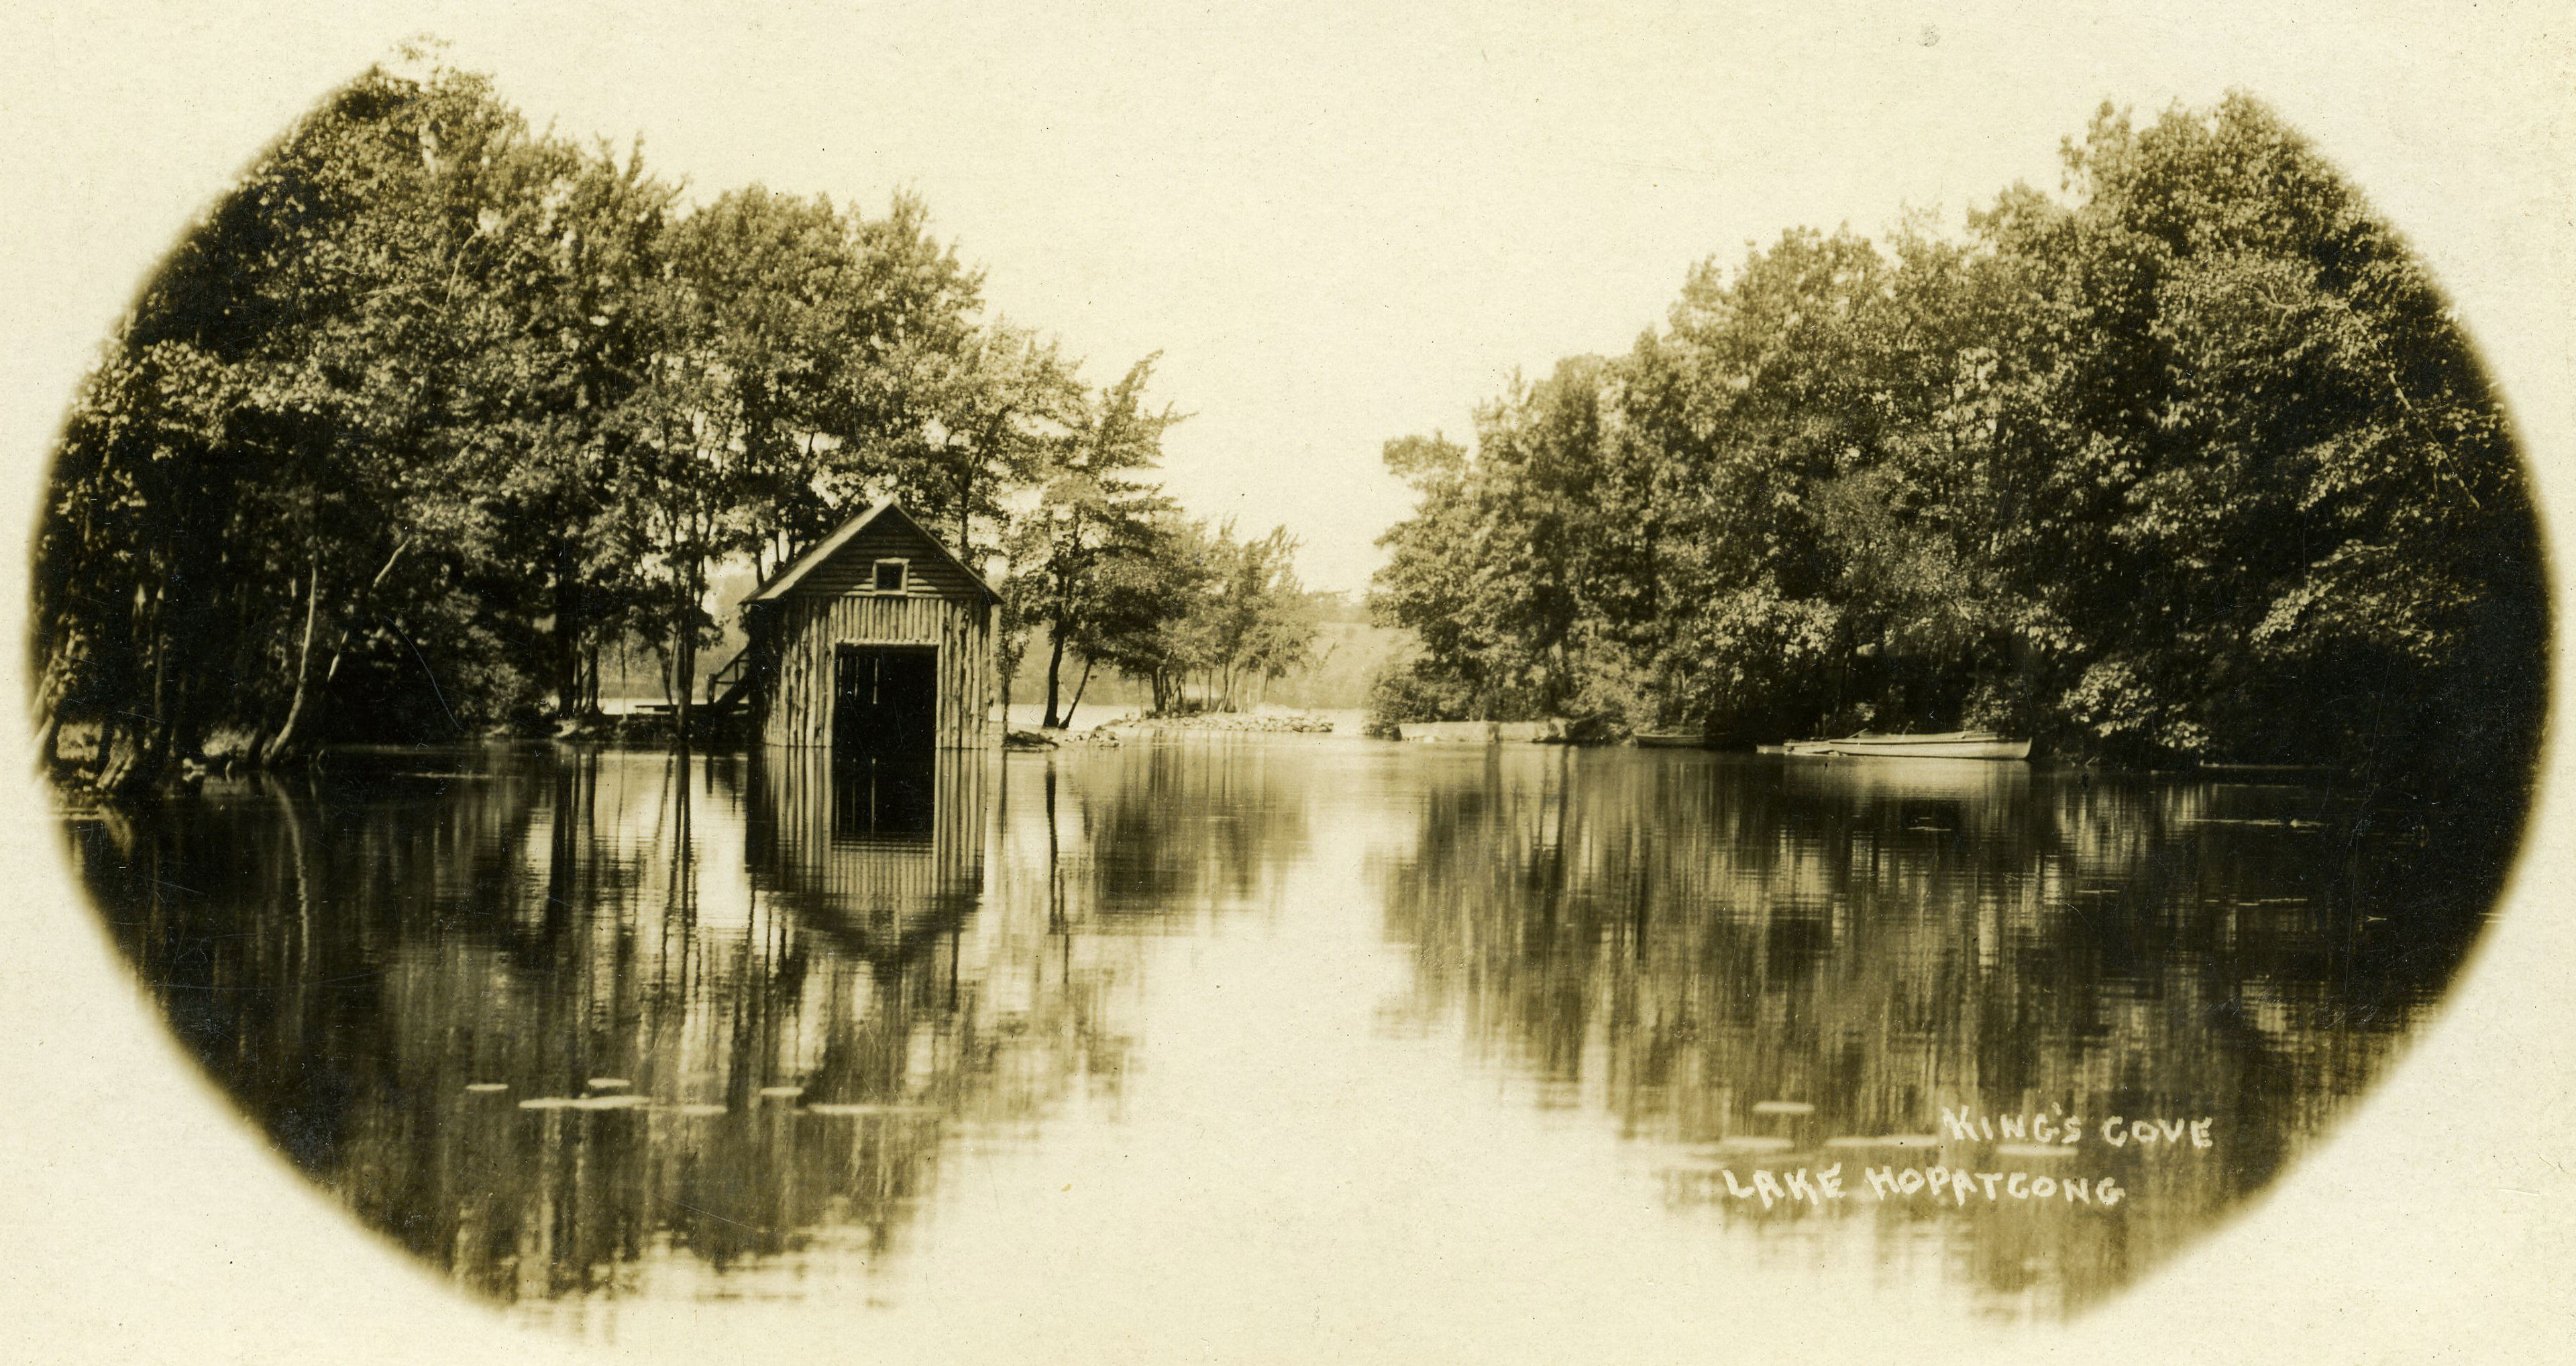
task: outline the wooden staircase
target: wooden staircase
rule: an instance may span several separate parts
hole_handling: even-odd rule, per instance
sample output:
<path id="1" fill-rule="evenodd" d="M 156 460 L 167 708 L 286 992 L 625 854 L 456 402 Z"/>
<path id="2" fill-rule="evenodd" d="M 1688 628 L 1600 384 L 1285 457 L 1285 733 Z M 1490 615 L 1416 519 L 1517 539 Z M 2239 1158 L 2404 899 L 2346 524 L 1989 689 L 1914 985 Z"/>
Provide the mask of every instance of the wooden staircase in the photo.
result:
<path id="1" fill-rule="evenodd" d="M 751 666 L 752 651 L 747 647 L 709 678 L 709 697 L 702 714 L 711 720 L 746 713 L 757 683 L 757 675 Z"/>

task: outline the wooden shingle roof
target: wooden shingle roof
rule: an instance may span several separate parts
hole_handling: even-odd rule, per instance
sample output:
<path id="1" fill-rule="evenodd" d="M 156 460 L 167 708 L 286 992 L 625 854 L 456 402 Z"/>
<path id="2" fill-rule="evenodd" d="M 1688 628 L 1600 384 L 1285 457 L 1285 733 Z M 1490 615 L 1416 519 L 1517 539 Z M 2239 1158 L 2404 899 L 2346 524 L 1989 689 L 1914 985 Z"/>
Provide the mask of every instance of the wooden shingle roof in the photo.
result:
<path id="1" fill-rule="evenodd" d="M 797 593 L 835 595 L 851 591 L 864 579 L 872 562 L 893 552 L 916 562 L 910 590 L 946 597 L 975 596 L 987 602 L 998 602 L 999 596 L 969 565 L 893 500 L 889 498 L 878 501 L 788 563 L 744 600 L 746 605 L 774 602 Z M 928 563 L 922 563 L 924 549 L 929 552 Z"/>

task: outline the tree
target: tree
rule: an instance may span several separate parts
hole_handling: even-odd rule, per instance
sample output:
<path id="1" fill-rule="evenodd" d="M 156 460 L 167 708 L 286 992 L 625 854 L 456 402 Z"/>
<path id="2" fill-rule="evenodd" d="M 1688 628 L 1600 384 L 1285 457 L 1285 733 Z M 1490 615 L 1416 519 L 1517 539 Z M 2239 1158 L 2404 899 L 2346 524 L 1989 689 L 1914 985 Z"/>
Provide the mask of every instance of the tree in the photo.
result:
<path id="1" fill-rule="evenodd" d="M 1131 524 L 1127 538 L 1102 559 L 1091 629 L 1083 647 L 1087 665 L 1094 660 L 1148 686 L 1156 713 L 1178 711 L 1188 675 L 1208 665 L 1211 641 L 1199 611 L 1219 571 L 1215 544 L 1204 526 L 1181 518 L 1166 505 L 1154 515 Z"/>
<path id="2" fill-rule="evenodd" d="M 1083 388 L 1053 342 L 998 321 L 939 351 L 911 343 L 888 362 L 886 388 L 906 391 L 901 403 L 887 402 L 887 410 L 909 413 L 911 421 L 889 425 L 879 447 L 893 490 L 931 526 L 943 528 L 970 563 L 1000 552 L 998 543 L 984 537 L 988 529 L 998 534 L 1010 519 L 1009 494 L 1044 476 L 1052 452 L 1059 448 L 1078 419 Z"/>
<path id="3" fill-rule="evenodd" d="M 632 457 L 633 413 L 674 338 L 666 294 L 676 190 L 645 172 L 639 152 L 620 160 L 604 148 L 587 154 L 566 145 L 549 144 L 542 178 L 532 179 L 495 219 L 530 245 L 515 266 L 514 310 L 520 318 L 507 372 L 486 377 L 496 400 L 489 439 L 520 457 L 496 462 L 495 556 L 506 565 L 539 565 L 543 576 L 523 603 L 509 589 L 518 576 L 498 576 L 491 586 L 495 607 L 512 606 L 533 635 L 542 619 L 557 716 L 573 716 L 594 707 L 598 652 L 636 626 L 641 602 L 617 530 L 614 497 Z"/>
<path id="4" fill-rule="evenodd" d="M 1441 436 L 1389 442 L 1383 459 L 1422 495 L 1422 513 L 1381 539 L 1391 553 L 1372 598 L 1382 621 L 1415 629 L 1426 649 L 1411 666 L 1417 689 L 1447 697 L 1479 719 L 1510 719 L 1555 712 L 1575 695 L 1592 555 L 1605 544 L 1597 498 L 1602 461 L 1606 366 L 1595 357 L 1565 360 L 1545 382 L 1515 385 L 1504 398 L 1479 410 L 1473 458 Z"/>
<path id="5" fill-rule="evenodd" d="M 2391 232 L 2305 143 L 2256 102 L 2234 95 L 2204 114 L 2176 108 L 2142 129 L 2108 108 L 2067 152 L 2066 200 L 2016 186 L 1970 217 L 1964 239 L 1909 221 L 1885 250 L 1848 232 L 1791 231 L 1732 270 L 1693 269 L 1666 324 L 1609 362 L 1580 358 L 1481 411 L 1473 457 L 1438 439 L 1389 443 L 1388 460 L 1422 495 L 1417 513 L 1390 531 L 1372 599 L 1421 649 L 1377 694 L 1388 720 L 1567 710 L 1761 741 L 1827 728 L 2009 726 L 2066 752 L 2138 762 L 2232 758 L 2346 764 L 2420 784 L 2428 773 L 2515 766 L 2533 743 L 2545 623 L 2530 500 L 2494 398 L 2432 283 Z"/>
<path id="6" fill-rule="evenodd" d="M 440 70 L 418 79 L 371 70 L 293 128 L 188 238 L 128 315 L 110 359 L 85 384 L 62 443 L 40 536 L 36 648 L 51 708 L 102 725 L 102 784 L 114 787 L 202 749 L 216 730 L 242 729 L 266 758 L 283 756 L 309 728 L 316 695 L 354 646 L 406 638 L 405 616 L 439 611 L 449 574 L 393 575 L 394 565 L 426 543 L 471 542 L 487 511 L 474 496 L 496 452 L 482 437 L 489 375 L 506 367 L 514 329 L 502 296 L 524 241 L 496 222 L 497 209 L 541 171 L 547 151 L 478 79 Z M 494 704 L 507 706 L 516 687 L 498 675 Z"/>
<path id="7" fill-rule="evenodd" d="M 2537 637 L 2529 498 L 2493 397 L 2433 284 L 2393 234 L 2307 145 L 2258 103 L 2235 95 L 2206 115 L 2172 109 L 2143 131 L 2107 107 L 2066 155 L 2070 182 L 2083 196 L 2070 211 L 2000 211 L 1986 227 L 1999 252 L 2035 261 L 2044 298 L 2091 325 L 2043 331 L 2030 380 L 2007 395 L 2009 429 L 2033 446 L 2018 458 L 2051 472 L 2038 486 L 2035 551 L 2064 561 L 2061 714 L 2096 741 L 2126 753 L 2360 760 L 2379 752 L 2445 753 L 2500 728 L 2469 713 L 2522 711 L 2507 695 L 2536 688 L 2528 665 L 2473 670 L 2496 681 L 2468 704 L 2459 659 L 2516 660 Z"/>
<path id="8" fill-rule="evenodd" d="M 1236 541 L 1230 521 L 1218 527 L 1206 554 L 1211 571 L 1183 626 L 1203 641 L 1199 666 L 1212 676 L 1212 695 L 1217 709 L 1231 711 L 1242 705 L 1238 690 L 1244 682 L 1275 680 L 1307 660 L 1317 625 L 1293 565 L 1298 541 L 1282 526 L 1257 539 Z"/>
<path id="9" fill-rule="evenodd" d="M 1167 506 L 1156 487 L 1135 477 L 1159 464 L 1162 434 L 1183 416 L 1169 407 L 1149 409 L 1143 396 L 1158 355 L 1137 361 L 1117 384 L 1086 398 L 1048 464 L 1036 503 L 1014 523 L 1007 549 L 1010 566 L 1005 592 L 1014 622 L 1045 627 L 1049 641 L 1044 726 L 1059 726 L 1062 668 L 1069 651 L 1091 659 L 1108 619 L 1103 607 L 1109 566 L 1152 552 L 1156 520 Z"/>
<path id="10" fill-rule="evenodd" d="M 970 563 L 995 553 L 1033 489 L 1076 524 L 1064 544 L 1073 573 L 1151 500 L 1129 472 L 1151 465 L 1170 415 L 1139 406 L 1148 362 L 1108 395 L 1087 396 L 1050 341 L 1002 321 L 981 321 L 981 279 L 930 233 L 926 207 L 900 195 L 882 216 L 749 186 L 690 209 L 636 154 L 534 134 L 482 79 L 414 53 L 403 70 L 372 69 L 297 122 L 183 241 L 82 387 L 60 446 L 41 524 L 33 644 L 47 746 L 66 723 L 100 731 L 99 783 L 122 787 L 194 758 L 279 762 L 314 741 L 449 736 L 595 706 L 602 647 L 653 641 L 687 710 L 699 650 L 718 637 L 706 598 L 717 565 L 776 567 L 875 497 L 898 496 L 954 533 Z"/>

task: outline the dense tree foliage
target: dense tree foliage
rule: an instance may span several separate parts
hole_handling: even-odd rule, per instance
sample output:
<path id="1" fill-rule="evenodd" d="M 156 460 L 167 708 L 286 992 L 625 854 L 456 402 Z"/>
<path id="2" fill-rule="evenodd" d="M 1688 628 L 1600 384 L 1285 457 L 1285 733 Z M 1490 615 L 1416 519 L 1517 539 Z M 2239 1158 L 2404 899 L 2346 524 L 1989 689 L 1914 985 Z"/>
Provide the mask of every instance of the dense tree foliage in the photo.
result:
<path id="1" fill-rule="evenodd" d="M 1098 651 L 1103 662 L 1146 686 L 1153 711 L 1166 714 L 1195 709 L 1238 710 L 1256 698 L 1252 690 L 1308 662 L 1318 627 L 1318 612 L 1294 570 L 1295 538 L 1282 526 L 1261 537 L 1239 539 L 1230 524 L 1175 523 L 1162 531 L 1123 579 L 1129 605 L 1113 618 Z"/>
<path id="2" fill-rule="evenodd" d="M 1155 714 L 1238 709 L 1256 698 L 1250 690 L 1308 663 L 1320 616 L 1294 569 L 1297 540 L 1282 526 L 1259 538 L 1238 539 L 1231 522 L 1210 525 L 1184 516 L 1165 498 L 1115 481 L 1083 480 L 1071 487 L 1051 486 L 1035 512 L 1019 521 L 1005 619 L 1024 633 L 1030 625 L 1044 629 L 1049 640 L 1042 725 L 1066 725 L 1100 665 L 1141 685 Z M 1026 639 L 1005 631 L 1005 678 L 1016 668 Z M 1068 697 L 1062 681 L 1068 659 L 1081 664 Z"/>
<path id="3" fill-rule="evenodd" d="M 296 124 L 184 240 L 139 299 L 73 404 L 40 520 L 33 647 L 48 745 L 66 722 L 99 731 L 94 781 L 113 788 L 201 754 L 275 758 L 328 739 L 450 735 L 596 707 L 601 650 L 640 639 L 662 654 L 684 705 L 700 648 L 716 640 L 709 576 L 728 563 L 773 569 L 875 497 L 897 496 L 977 563 L 1018 551 L 1014 606 L 1080 647 L 1105 527 L 1161 499 L 1145 480 L 1171 416 L 1145 403 L 1149 362 L 1097 393 L 1036 333 L 982 315 L 981 278 L 931 235 L 923 205 L 900 196 L 883 217 L 751 186 L 692 207 L 635 155 L 535 132 L 476 75 L 371 70 Z"/>
<path id="4" fill-rule="evenodd" d="M 2206 113 L 2174 109 L 2143 128 L 2107 107 L 2066 151 L 2067 196 L 2008 190 L 1951 241 L 1911 221 L 1884 247 L 1844 232 L 1791 231 L 1732 270 L 1694 269 L 1666 323 L 1616 359 L 1576 358 L 1479 411 L 1473 453 L 1433 436 L 1389 442 L 1385 460 L 1420 493 L 1418 513 L 1389 532 L 1376 610 L 1418 634 L 1420 655 L 1378 685 L 1376 706 L 1393 719 L 1574 713 L 1746 742 L 1855 730 L 1990 726 L 2036 736 L 2058 751 L 2135 762 L 2231 760 L 2374 765 L 2409 780 L 2456 765 L 2523 767 L 2536 736 L 2546 626 L 2535 521 L 2504 418 L 2441 295 L 2402 243 L 2299 137 L 2258 103 L 2237 95 Z"/>
<path id="5" fill-rule="evenodd" d="M 1009 619 L 1017 628 L 1042 627 L 1049 638 L 1044 725 L 1056 727 L 1063 669 L 1069 652 L 1088 661 L 1098 656 L 1103 638 L 1118 630 L 1121 614 L 1136 607 L 1139 569 L 1162 557 L 1160 543 L 1173 509 L 1156 487 L 1138 477 L 1158 460 L 1163 433 L 1182 417 L 1169 408 L 1151 409 L 1143 397 L 1156 358 L 1139 361 L 1117 385 L 1081 407 L 1062 457 L 1051 465 L 1033 511 L 1019 519 L 1008 550 L 1012 566 Z M 1005 647 L 1005 672 L 1016 666 L 1021 645 L 1011 640 Z"/>

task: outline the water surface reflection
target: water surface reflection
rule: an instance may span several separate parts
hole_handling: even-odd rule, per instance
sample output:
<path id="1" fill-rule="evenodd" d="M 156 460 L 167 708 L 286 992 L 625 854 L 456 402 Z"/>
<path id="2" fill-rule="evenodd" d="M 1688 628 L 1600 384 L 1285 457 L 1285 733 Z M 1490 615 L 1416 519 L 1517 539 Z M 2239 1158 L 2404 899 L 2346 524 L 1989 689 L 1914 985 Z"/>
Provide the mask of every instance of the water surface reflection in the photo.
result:
<path id="1" fill-rule="evenodd" d="M 1883 1255 L 1940 1264 L 1991 1309 L 2064 1310 L 2097 1298 L 2168 1256 L 2280 1171 L 2377 1069 L 2457 965 L 2495 893 L 2505 848 L 2489 821 L 2365 814 L 2319 789 L 2213 782 L 2098 781 L 2011 765 L 1574 754 L 1514 762 L 1500 753 L 1482 775 L 1431 789 L 1414 849 L 1382 871 L 1392 929 L 1414 948 L 1425 1009 L 1460 1011 L 1487 1053 L 1528 1077 L 1540 1105 L 1600 1107 L 1629 1135 L 1688 1153 L 1665 1172 L 1675 1206 L 1706 1205 L 1724 1219 L 1785 1224 L 1819 1214 L 1870 1220 Z M 1914 1199 L 1744 1199 L 1757 1170 L 1821 1169 L 1836 1162 L 1865 1196 L 1868 1170 L 1941 1172 Z M 2077 1187 L 2034 1200 L 1984 1183 L 1945 1199 L 1952 1172 Z M 2089 1197 L 2105 1177 L 2121 1195 L 2110 1210 Z M 2129 1132 L 2150 1116 L 2169 1123 L 2133 1142 Z M 1824 1231 L 1762 1230 L 1771 1236 L 1823 1239 Z"/>
<path id="2" fill-rule="evenodd" d="M 320 777 L 225 783 L 157 808 L 72 822 L 86 879 L 183 1040 L 297 1164 L 365 1221 L 476 1291 L 542 1317 L 654 1302 L 982 1299 L 992 1220 L 1138 1279 L 1235 1261 L 1397 1268 L 1487 1241 L 1476 1200 L 1580 1222 L 1560 1240 L 1762 1250 L 1730 1275 L 1812 1277 L 1857 1260 L 1871 1285 L 1938 1289 L 1956 1312 L 2048 1317 L 2092 1302 L 2173 1254 L 2277 1174 L 2378 1070 L 2466 953 L 2508 861 L 2518 809 L 2374 816 L 2320 788 L 2199 781 L 2100 781 L 2007 765 L 1777 760 L 1652 751 L 1456 750 L 1278 736 L 850 770 L 814 758 L 523 748 L 343 755 Z M 1035 1195 L 1077 1170 L 1134 1217 L 1056 1213 Z M 2022 1175 L 2024 1193 L 1951 1197 L 1951 1173 Z M 1941 1172 L 1931 1193 L 1874 1187 L 1871 1172 Z M 1843 1198 L 1802 1198 L 1790 1180 L 1832 1169 Z M 1138 1191 L 1183 1191 L 1166 1217 L 1136 1211 Z M 2111 1117 L 2150 1121 L 2145 1141 L 2106 1142 Z M 1564 1251 L 1512 1248 L 1533 1269 Z"/>

